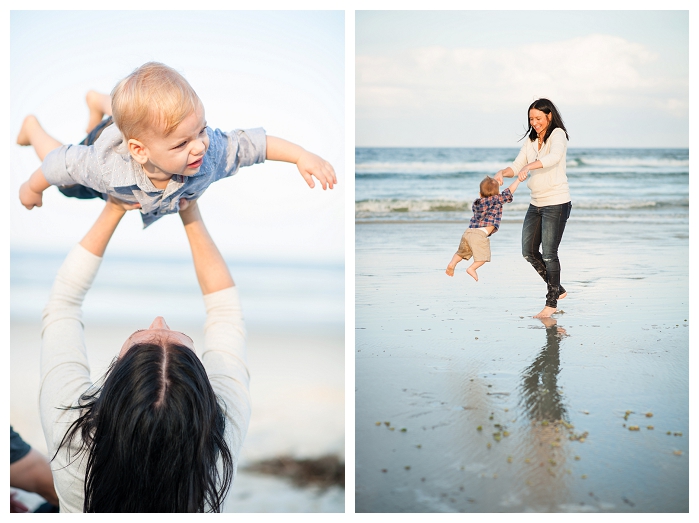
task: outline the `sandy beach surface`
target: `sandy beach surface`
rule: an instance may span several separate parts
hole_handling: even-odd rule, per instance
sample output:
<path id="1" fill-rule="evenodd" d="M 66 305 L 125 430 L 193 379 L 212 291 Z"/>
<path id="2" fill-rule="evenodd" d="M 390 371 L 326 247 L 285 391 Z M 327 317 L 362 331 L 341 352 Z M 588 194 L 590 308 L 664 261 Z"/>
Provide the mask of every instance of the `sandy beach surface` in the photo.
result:
<path id="1" fill-rule="evenodd" d="M 689 347 L 688 226 L 686 220 L 667 221 L 660 227 L 626 218 L 604 224 L 592 218 L 575 219 L 575 204 L 560 249 L 562 282 L 568 292 L 552 322 L 542 322 L 531 317 L 544 306 L 545 284 L 520 254 L 521 219 L 504 219 L 499 232 L 491 239 L 492 261 L 479 269 L 478 283 L 464 273 L 469 262 L 461 263 L 452 279 L 443 272 L 458 244 L 464 225 L 457 223 L 379 222 L 356 224 L 356 512 L 685 512 L 689 510 Z"/>
<path id="2" fill-rule="evenodd" d="M 300 459 L 310 459 L 332 454 L 344 461 L 344 332 L 341 327 L 323 326 L 295 329 L 291 327 L 273 329 L 248 324 L 249 335 L 248 348 L 253 413 L 229 503 L 232 512 L 344 512 L 344 488 L 297 487 L 287 479 L 245 471 L 247 466 L 261 460 L 284 456 Z M 45 453 L 46 449 L 38 413 L 38 399 L 40 332 L 38 322 L 13 321 L 11 325 L 11 375 L 10 420 L 14 427 L 32 446 Z M 134 329 L 134 325 L 124 324 L 86 324 L 86 337 L 93 377 L 98 377 L 103 372 L 122 343 Z M 177 328 L 189 334 L 198 345 L 204 341 L 201 325 L 178 324 Z"/>

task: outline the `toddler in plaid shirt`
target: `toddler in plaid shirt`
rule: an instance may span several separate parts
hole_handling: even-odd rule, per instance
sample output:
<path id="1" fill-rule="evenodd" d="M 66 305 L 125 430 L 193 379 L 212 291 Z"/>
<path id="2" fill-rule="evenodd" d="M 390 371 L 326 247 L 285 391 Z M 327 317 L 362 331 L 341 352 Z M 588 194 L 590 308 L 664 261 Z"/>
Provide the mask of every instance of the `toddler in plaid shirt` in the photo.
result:
<path id="1" fill-rule="evenodd" d="M 486 176 L 480 184 L 480 195 L 473 203 L 472 208 L 473 214 L 468 229 L 464 232 L 458 249 L 446 269 L 447 276 L 453 276 L 456 265 L 464 259 L 469 259 L 473 256 L 474 260 L 466 272 L 478 282 L 476 270 L 485 263 L 490 261 L 490 245 L 489 236 L 497 231 L 502 217 L 502 208 L 504 203 L 513 202 L 513 194 L 520 182 L 519 177 L 507 188 L 499 194 L 499 182 L 493 178 Z"/>

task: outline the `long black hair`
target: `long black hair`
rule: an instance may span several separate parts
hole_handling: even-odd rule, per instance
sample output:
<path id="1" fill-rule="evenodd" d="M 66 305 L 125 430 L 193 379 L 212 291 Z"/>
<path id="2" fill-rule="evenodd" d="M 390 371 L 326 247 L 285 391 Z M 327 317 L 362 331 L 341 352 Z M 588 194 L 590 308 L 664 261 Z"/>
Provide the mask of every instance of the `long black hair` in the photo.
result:
<path id="1" fill-rule="evenodd" d="M 569 137 L 561 116 L 555 105 L 548 99 L 541 98 L 533 102 L 529 107 L 527 111 L 527 118 L 528 126 L 527 130 L 522 138 L 528 136 L 531 141 L 537 140 L 537 133 L 529 121 L 529 111 L 532 109 L 536 109 L 548 115 L 551 113 L 552 117 L 545 134 L 543 141 L 544 143 L 549 137 L 555 128 L 561 128 L 566 135 L 566 137 L 569 141 Z"/>
<path id="2" fill-rule="evenodd" d="M 83 512 L 220 512 L 233 477 L 233 458 L 224 438 L 225 424 L 224 408 L 219 403 L 200 360 L 190 348 L 175 344 L 160 346 L 154 342 L 135 345 L 111 365 L 103 379 L 103 385 L 82 395 L 77 405 L 69 408 L 81 410 L 81 414 L 68 429 L 59 447 L 68 446 L 77 435 L 81 440 L 78 453 L 87 452 Z"/>

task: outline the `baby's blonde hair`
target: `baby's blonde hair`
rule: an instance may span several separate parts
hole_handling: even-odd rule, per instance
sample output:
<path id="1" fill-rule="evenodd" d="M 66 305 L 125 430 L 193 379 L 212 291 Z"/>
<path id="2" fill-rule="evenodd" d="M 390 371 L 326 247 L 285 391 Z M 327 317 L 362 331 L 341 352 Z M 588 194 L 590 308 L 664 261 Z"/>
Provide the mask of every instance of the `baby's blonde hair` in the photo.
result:
<path id="1" fill-rule="evenodd" d="M 114 122 L 127 140 L 132 138 L 140 139 L 149 131 L 157 130 L 168 136 L 190 114 L 202 103 L 196 93 L 182 75 L 170 67 L 158 62 L 147 62 L 118 83 L 111 93 L 113 118 Z"/>
<path id="2" fill-rule="evenodd" d="M 499 193 L 499 183 L 493 178 L 487 176 L 480 182 L 480 192 L 483 197 L 488 197 L 496 195 Z"/>

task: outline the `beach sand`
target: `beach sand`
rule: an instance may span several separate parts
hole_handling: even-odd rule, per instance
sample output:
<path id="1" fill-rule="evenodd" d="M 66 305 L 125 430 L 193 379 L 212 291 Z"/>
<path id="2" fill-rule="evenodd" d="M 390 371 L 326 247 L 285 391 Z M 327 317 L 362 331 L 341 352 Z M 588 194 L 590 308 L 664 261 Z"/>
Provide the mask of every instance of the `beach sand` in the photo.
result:
<path id="1" fill-rule="evenodd" d="M 246 471 L 246 467 L 261 460 L 284 456 L 303 459 L 334 455 L 344 462 L 344 333 L 342 329 L 328 326 L 274 329 L 268 326 L 248 324 L 248 353 L 253 414 L 239 464 L 239 472 L 233 485 L 230 505 L 233 512 L 344 512 L 344 489 L 337 487 L 322 489 L 315 487 L 299 488 L 286 479 Z M 46 447 L 38 413 L 40 326 L 38 322 L 13 321 L 11 325 L 11 375 L 10 420 L 15 429 L 32 446 L 46 454 Z M 88 324 L 85 332 L 93 378 L 100 377 L 123 342 L 134 331 L 134 326 L 125 324 Z M 177 325 L 177 329 L 193 337 L 196 346 L 204 343 L 201 325 Z"/>
<path id="2" fill-rule="evenodd" d="M 547 324 L 531 317 L 544 306 L 545 284 L 520 254 L 521 221 L 506 219 L 491 240 L 492 260 L 480 269 L 478 283 L 464 272 L 471 261 L 461 262 L 453 279 L 443 273 L 464 231 L 461 223 L 357 223 L 356 234 L 356 512 L 687 512 L 689 507 L 688 415 L 689 349 L 688 228 L 686 222 L 660 227 L 624 220 L 606 224 L 575 219 L 575 206 L 559 251 L 567 298 L 559 302 L 559 313 Z"/>

